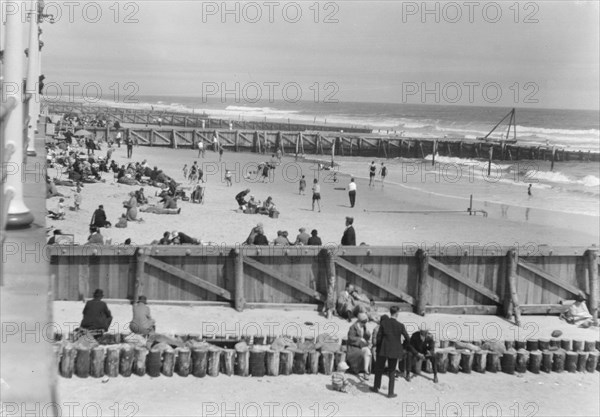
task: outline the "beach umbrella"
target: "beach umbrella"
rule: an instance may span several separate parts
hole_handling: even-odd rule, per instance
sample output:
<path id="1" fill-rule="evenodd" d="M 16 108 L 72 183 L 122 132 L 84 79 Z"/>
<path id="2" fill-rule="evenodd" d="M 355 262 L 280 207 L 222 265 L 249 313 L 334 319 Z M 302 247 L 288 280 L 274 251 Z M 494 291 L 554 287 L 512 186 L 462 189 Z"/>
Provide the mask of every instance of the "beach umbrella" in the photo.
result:
<path id="1" fill-rule="evenodd" d="M 92 133 L 84 129 L 80 129 L 74 133 L 74 136 L 88 136 L 92 135 Z"/>

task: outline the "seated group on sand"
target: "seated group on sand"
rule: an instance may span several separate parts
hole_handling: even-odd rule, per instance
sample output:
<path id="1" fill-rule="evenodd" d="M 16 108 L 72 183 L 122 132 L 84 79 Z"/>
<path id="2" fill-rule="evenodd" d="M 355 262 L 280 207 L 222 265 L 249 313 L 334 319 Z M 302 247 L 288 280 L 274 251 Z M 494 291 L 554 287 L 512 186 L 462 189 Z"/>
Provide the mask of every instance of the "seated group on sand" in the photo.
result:
<path id="1" fill-rule="evenodd" d="M 276 246 L 295 246 L 293 245 L 301 246 L 305 245 L 312 246 L 322 246 L 322 240 L 318 235 L 318 231 L 315 229 L 312 230 L 310 235 L 307 233 L 304 227 L 299 228 L 299 233 L 293 243 L 288 239 L 289 233 L 286 231 L 278 231 L 277 236 L 271 243 L 265 235 L 263 223 L 258 223 L 257 226 L 252 228 L 248 237 L 244 242 L 244 245 L 267 245 L 272 244 Z"/>
<path id="2" fill-rule="evenodd" d="M 254 195 L 250 195 L 250 189 L 245 189 L 236 195 L 235 199 L 238 204 L 240 210 L 248 214 L 260 214 L 267 215 L 271 217 L 278 217 L 279 212 L 271 196 L 268 196 L 264 203 L 256 199 Z M 248 200 L 245 199 L 248 195 Z"/>

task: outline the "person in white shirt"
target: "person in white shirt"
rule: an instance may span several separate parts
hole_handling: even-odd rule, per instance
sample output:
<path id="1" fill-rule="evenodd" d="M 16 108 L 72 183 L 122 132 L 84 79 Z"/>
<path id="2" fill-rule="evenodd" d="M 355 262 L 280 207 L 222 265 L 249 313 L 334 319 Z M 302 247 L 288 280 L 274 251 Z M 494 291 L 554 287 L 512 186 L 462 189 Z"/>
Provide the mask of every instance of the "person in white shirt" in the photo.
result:
<path id="1" fill-rule="evenodd" d="M 348 186 L 348 190 L 350 203 L 352 209 L 355 205 L 357 186 L 354 179 L 355 178 L 351 178 L 350 182 Z"/>

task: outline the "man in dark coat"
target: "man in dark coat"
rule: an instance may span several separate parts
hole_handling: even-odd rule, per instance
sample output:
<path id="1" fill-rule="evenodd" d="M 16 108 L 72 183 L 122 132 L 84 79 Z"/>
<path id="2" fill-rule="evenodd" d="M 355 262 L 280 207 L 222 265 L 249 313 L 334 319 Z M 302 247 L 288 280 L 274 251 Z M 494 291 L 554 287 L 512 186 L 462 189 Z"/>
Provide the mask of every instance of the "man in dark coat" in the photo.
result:
<path id="1" fill-rule="evenodd" d="M 101 227 L 105 227 L 110 224 L 107 220 L 106 214 L 104 210 L 103 205 L 100 205 L 95 211 L 92 217 L 90 224 L 91 228 L 93 226 L 100 228 Z"/>
<path id="2" fill-rule="evenodd" d="M 396 320 L 400 309 L 396 306 L 390 307 L 391 318 L 380 322 L 380 326 L 378 330 L 376 343 L 377 349 L 377 356 L 375 366 L 375 377 L 374 386 L 370 388 L 371 391 L 378 392 L 381 385 L 382 376 L 387 361 L 389 382 L 388 385 L 388 398 L 393 398 L 397 396 L 394 392 L 395 378 L 395 371 L 397 367 L 398 360 L 404 357 L 403 341 L 412 352 L 414 348 L 408 344 L 409 337 L 404 325 Z M 415 356 L 421 355 L 414 351 Z"/>
<path id="3" fill-rule="evenodd" d="M 87 302 L 83 311 L 83 318 L 80 327 L 84 329 L 93 330 L 102 330 L 107 331 L 112 321 L 112 315 L 105 302 L 102 301 L 103 295 L 103 291 L 100 289 L 96 289 L 93 295 L 93 299 Z"/>
<path id="4" fill-rule="evenodd" d="M 355 231 L 353 227 L 353 221 L 354 221 L 353 217 L 346 217 L 346 228 L 343 234 L 342 241 L 341 239 L 341 244 L 344 246 L 356 246 L 356 238 Z"/>
<path id="5" fill-rule="evenodd" d="M 410 338 L 410 344 L 416 351 L 424 356 L 425 360 L 430 360 L 432 364 L 434 379 L 434 383 L 438 383 L 437 370 L 437 362 L 435 354 L 435 341 L 432 334 L 428 330 L 425 324 L 423 324 L 419 331 L 413 333 Z M 420 375 L 420 369 L 421 361 L 417 360 L 412 353 L 408 356 L 411 358 L 407 361 L 406 372 L 406 377 L 409 381 L 413 363 L 416 362 L 416 373 Z"/>

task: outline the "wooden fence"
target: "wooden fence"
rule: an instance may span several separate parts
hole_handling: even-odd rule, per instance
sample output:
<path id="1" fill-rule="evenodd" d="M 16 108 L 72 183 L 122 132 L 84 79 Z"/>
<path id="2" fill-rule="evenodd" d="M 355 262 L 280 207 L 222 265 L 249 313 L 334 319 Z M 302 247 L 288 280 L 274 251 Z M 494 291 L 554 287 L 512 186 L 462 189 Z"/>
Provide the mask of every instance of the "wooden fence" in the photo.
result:
<path id="1" fill-rule="evenodd" d="M 343 131 L 358 133 L 370 133 L 372 129 L 336 125 L 314 124 L 306 124 L 291 122 L 255 121 L 231 120 L 212 118 L 205 114 L 198 114 L 179 112 L 149 111 L 142 109 L 117 108 L 59 103 L 47 103 L 48 113 L 57 114 L 75 114 L 94 117 L 101 115 L 112 122 L 116 121 L 129 124 L 154 125 L 159 124 L 159 117 L 161 125 L 172 127 L 189 127 L 207 129 L 230 129 L 300 131 L 310 130 L 327 131 Z"/>
<path id="2" fill-rule="evenodd" d="M 246 306 L 309 304 L 320 305 L 332 300 L 350 282 L 374 301 L 401 303 L 405 308 L 420 313 L 432 312 L 466 314 L 517 314 L 555 314 L 565 309 L 558 300 L 573 298 L 580 290 L 588 295 L 591 312 L 597 316 L 598 296 L 598 249 L 539 247 L 534 253 L 506 247 L 470 247 L 464 252 L 459 248 L 438 249 L 425 252 L 415 247 L 337 247 L 327 248 L 304 246 L 294 247 L 254 246 L 228 247 L 204 246 L 50 246 L 51 272 L 55 277 L 54 292 L 56 300 L 78 300 L 91 297 L 95 288 L 102 288 L 107 298 L 132 299 L 142 293 L 150 299 L 189 302 L 221 301 L 242 310 Z"/>

